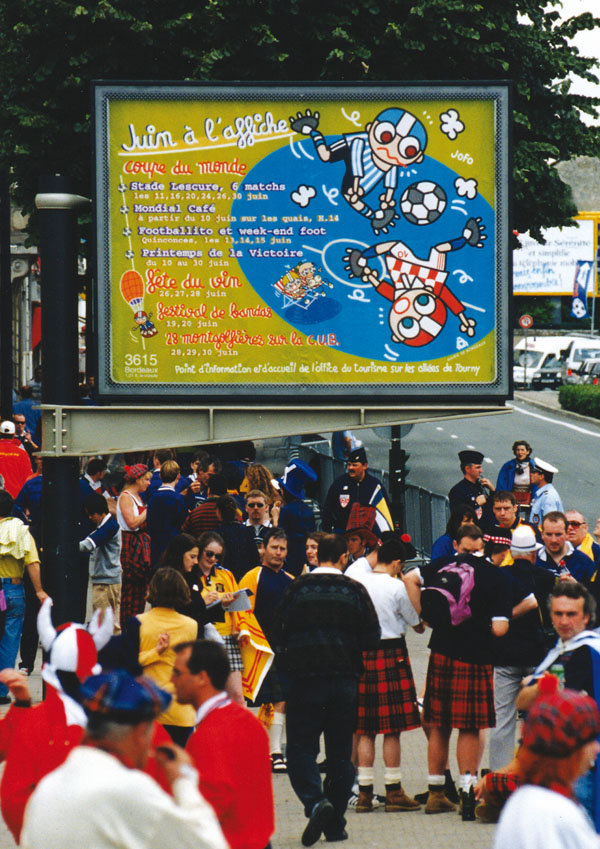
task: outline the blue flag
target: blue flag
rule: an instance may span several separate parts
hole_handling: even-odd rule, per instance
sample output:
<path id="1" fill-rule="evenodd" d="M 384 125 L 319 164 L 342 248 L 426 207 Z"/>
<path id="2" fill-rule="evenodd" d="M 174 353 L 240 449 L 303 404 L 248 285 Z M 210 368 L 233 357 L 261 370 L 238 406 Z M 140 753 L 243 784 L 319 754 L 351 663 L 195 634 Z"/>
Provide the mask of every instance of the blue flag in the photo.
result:
<path id="1" fill-rule="evenodd" d="M 571 316 L 580 319 L 589 318 L 587 303 L 587 294 L 589 285 L 591 281 L 594 266 L 592 262 L 586 261 L 578 260 L 576 266 L 573 293 L 573 298 L 571 312 Z"/>

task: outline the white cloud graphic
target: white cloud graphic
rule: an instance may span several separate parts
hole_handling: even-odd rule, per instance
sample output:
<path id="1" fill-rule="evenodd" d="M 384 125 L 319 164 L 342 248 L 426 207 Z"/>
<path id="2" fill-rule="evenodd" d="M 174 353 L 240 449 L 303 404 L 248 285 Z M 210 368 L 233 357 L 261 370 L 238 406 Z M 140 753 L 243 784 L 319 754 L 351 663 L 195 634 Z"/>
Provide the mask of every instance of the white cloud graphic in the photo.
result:
<path id="1" fill-rule="evenodd" d="M 471 200 L 475 198 L 477 194 L 477 181 L 474 179 L 466 179 L 459 177 L 455 180 L 454 185 L 458 196 L 462 197 L 466 197 Z"/>
<path id="2" fill-rule="evenodd" d="M 458 111 L 454 109 L 449 109 L 448 111 L 441 114 L 440 116 L 441 126 L 440 128 L 443 133 L 447 135 L 450 140 L 455 140 L 459 133 L 463 132 L 465 128 L 464 124 L 460 119 Z"/>
<path id="3" fill-rule="evenodd" d="M 291 198 L 293 202 L 304 208 L 308 206 L 312 198 L 316 196 L 316 190 L 314 187 L 305 185 L 300 185 L 295 191 L 291 193 Z"/>

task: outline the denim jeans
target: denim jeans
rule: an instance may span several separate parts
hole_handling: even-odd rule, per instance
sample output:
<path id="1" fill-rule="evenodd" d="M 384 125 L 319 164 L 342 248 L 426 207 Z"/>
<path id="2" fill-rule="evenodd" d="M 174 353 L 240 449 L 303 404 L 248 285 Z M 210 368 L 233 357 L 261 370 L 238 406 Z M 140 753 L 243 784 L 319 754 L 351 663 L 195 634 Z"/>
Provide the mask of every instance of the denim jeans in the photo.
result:
<path id="1" fill-rule="evenodd" d="M 12 584 L 11 579 L 1 578 L 7 605 L 5 630 L 0 640 L 0 669 L 9 668 L 14 668 L 19 648 L 25 611 L 25 595 L 24 584 Z M 5 685 L 0 684 L 0 697 L 8 696 L 8 690 Z"/>
<path id="2" fill-rule="evenodd" d="M 306 817 L 310 815 L 315 804 L 324 798 L 328 798 L 335 810 L 335 821 L 325 834 L 339 832 L 346 823 L 344 816 L 354 780 L 355 770 L 351 762 L 352 738 L 356 723 L 358 682 L 355 677 L 329 677 L 311 677 L 292 679 L 286 704 L 287 758 L 288 773 L 293 789 L 304 806 Z M 322 784 L 317 759 L 321 734 L 324 734 L 327 769 L 324 785 Z"/>
<path id="3" fill-rule="evenodd" d="M 588 771 L 579 777 L 575 783 L 574 788 L 576 798 L 585 809 L 595 827 L 595 798 L 596 792 L 595 788 L 596 780 L 596 771 L 598 768 L 598 763 Z"/>

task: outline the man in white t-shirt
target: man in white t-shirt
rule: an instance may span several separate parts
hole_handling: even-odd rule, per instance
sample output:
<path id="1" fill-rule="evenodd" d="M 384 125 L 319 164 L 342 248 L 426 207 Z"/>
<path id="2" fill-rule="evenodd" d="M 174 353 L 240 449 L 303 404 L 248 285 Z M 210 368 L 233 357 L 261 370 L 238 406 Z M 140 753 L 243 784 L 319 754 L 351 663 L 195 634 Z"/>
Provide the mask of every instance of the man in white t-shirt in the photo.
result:
<path id="1" fill-rule="evenodd" d="M 359 795 L 356 807 L 357 814 L 373 811 L 373 795 L 375 738 L 378 733 L 383 733 L 384 780 L 386 789 L 385 808 L 388 812 L 419 810 L 420 804 L 406 794 L 401 785 L 400 751 L 400 733 L 421 726 L 414 683 L 404 635 L 409 626 L 422 633 L 424 628 L 420 621 L 420 585 L 411 577 L 401 578 L 406 559 L 406 550 L 399 540 L 389 539 L 377 549 L 376 562 L 370 573 L 363 572 L 355 578 L 367 589 L 377 613 L 381 629 L 381 641 L 378 649 L 363 652 L 363 672 L 359 683 L 358 700 L 358 773 Z"/>

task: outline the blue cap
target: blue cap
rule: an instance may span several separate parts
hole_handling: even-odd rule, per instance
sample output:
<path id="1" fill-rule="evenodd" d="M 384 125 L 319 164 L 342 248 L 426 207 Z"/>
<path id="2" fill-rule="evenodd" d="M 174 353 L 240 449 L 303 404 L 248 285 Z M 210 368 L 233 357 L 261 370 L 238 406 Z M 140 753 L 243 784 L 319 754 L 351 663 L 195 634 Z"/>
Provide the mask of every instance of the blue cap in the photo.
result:
<path id="1" fill-rule="evenodd" d="M 143 676 L 135 678 L 123 669 L 88 677 L 81 686 L 81 702 L 86 711 L 90 723 L 102 720 L 134 725 L 155 718 L 167 708 L 171 701 L 171 695 L 157 686 L 154 682 Z"/>

